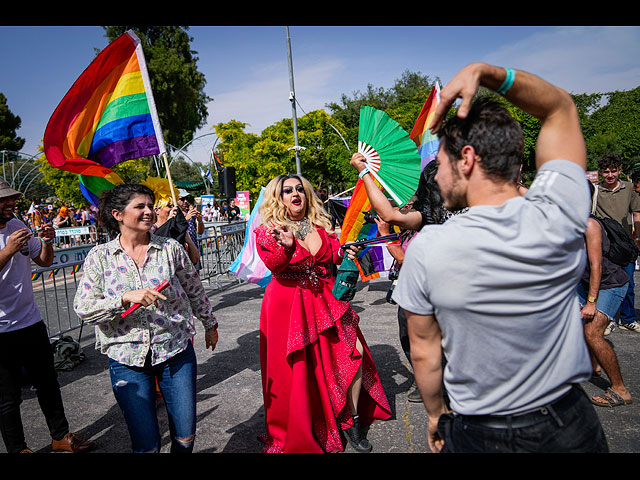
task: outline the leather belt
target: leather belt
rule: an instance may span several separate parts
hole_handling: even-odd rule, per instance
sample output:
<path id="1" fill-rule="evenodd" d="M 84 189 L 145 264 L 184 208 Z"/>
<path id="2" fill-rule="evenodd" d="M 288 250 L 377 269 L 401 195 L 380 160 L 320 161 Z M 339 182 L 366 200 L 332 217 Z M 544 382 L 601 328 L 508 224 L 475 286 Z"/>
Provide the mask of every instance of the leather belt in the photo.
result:
<path id="1" fill-rule="evenodd" d="M 512 429 L 528 427 L 547 420 L 551 418 L 557 422 L 561 427 L 563 424 L 557 413 L 575 402 L 575 397 L 581 393 L 580 389 L 574 384 L 569 391 L 557 400 L 551 403 L 525 413 L 506 415 L 463 415 L 455 414 L 455 416 L 465 422 L 469 423 L 497 429 Z"/>

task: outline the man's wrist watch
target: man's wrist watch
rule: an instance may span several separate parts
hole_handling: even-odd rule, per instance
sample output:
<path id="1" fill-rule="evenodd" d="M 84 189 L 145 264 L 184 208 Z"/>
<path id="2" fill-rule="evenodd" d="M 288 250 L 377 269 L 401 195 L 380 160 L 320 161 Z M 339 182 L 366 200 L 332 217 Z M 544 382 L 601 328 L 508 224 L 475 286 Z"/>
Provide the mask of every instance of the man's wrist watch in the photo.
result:
<path id="1" fill-rule="evenodd" d="M 588 303 L 595 303 L 596 301 L 596 297 L 591 296 L 589 297 L 588 298 Z"/>

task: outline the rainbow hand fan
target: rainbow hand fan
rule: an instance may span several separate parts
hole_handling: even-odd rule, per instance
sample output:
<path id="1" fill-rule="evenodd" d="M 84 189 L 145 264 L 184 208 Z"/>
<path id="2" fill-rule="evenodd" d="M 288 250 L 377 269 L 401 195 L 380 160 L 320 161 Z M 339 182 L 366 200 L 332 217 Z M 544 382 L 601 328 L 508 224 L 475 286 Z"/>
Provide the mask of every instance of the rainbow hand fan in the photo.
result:
<path id="1" fill-rule="evenodd" d="M 382 111 L 368 106 L 361 106 L 358 142 L 358 150 L 365 158 L 368 169 L 373 176 L 400 207 L 407 203 L 414 194 L 417 188 L 421 172 L 421 158 L 416 144 L 399 124 Z"/>

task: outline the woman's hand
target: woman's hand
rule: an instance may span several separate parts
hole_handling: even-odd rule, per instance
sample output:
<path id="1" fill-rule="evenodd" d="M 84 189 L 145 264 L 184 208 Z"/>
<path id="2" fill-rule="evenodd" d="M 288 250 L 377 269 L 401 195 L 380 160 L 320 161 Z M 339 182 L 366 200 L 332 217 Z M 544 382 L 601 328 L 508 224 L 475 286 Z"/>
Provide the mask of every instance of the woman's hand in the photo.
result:
<path id="1" fill-rule="evenodd" d="M 276 240 L 278 244 L 288 249 L 292 248 L 294 244 L 294 236 L 292 232 L 286 229 L 286 227 L 273 227 L 271 231 L 272 237 Z"/>
<path id="2" fill-rule="evenodd" d="M 121 300 L 123 307 L 127 308 L 131 304 L 139 304 L 145 307 L 147 307 L 154 303 L 157 307 L 157 300 L 165 300 L 168 298 L 161 293 L 153 289 L 147 288 L 143 289 L 130 291 L 124 293 Z"/>
<path id="3" fill-rule="evenodd" d="M 211 347 L 212 352 L 214 351 L 218 340 L 218 335 L 217 328 L 212 328 L 205 331 L 205 345 L 207 349 Z"/>

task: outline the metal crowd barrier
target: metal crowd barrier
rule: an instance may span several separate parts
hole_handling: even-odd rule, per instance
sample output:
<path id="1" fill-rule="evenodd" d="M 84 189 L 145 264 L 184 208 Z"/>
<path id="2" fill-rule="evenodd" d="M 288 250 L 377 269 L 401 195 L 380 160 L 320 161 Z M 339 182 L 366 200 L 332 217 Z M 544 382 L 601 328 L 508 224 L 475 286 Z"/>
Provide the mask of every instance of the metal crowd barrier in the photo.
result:
<path id="1" fill-rule="evenodd" d="M 84 244 L 80 243 L 70 248 L 54 248 L 54 261 L 51 267 L 44 268 L 40 267 L 32 269 L 32 282 L 34 297 L 49 333 L 50 338 L 58 338 L 72 331 L 80 329 L 78 336 L 80 339 L 83 325 L 73 309 L 73 303 L 78 284 L 82 276 L 82 266 L 87 254 L 96 244 Z M 199 273 L 202 281 L 207 281 L 210 287 L 213 281 L 214 288 L 222 288 L 222 277 L 229 278 L 230 274 L 235 279 L 228 269 L 242 249 L 244 242 L 246 222 L 235 222 L 230 224 L 214 224 L 206 226 L 204 234 L 199 237 L 201 256 Z M 99 238 L 99 244 L 107 239 Z"/>

